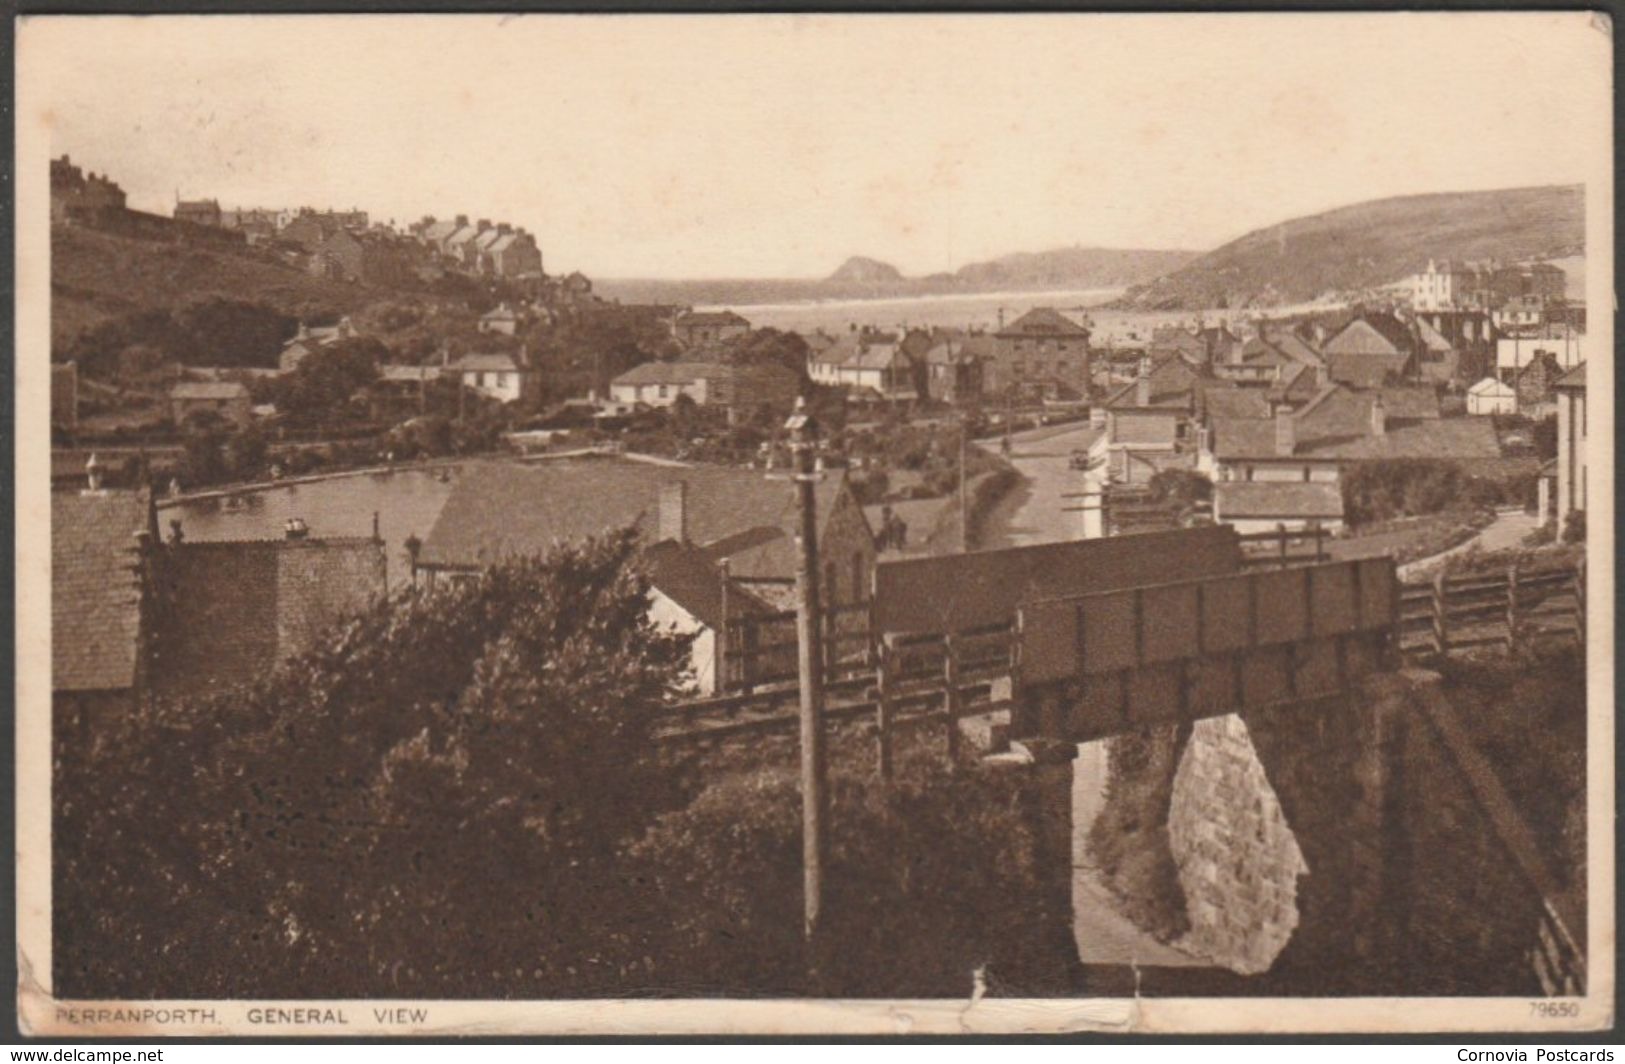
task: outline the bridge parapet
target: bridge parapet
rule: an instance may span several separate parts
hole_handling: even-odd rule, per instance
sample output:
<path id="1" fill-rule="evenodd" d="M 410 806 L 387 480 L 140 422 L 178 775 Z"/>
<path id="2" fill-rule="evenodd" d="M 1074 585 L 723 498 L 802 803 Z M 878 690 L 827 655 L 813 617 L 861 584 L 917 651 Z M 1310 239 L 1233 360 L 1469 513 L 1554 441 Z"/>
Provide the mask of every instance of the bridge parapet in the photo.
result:
<path id="1" fill-rule="evenodd" d="M 1157 723 L 1193 720 L 1278 703 L 1303 701 L 1339 694 L 1389 660 L 1398 618 L 1399 589 L 1393 560 L 1374 558 L 1278 570 L 1213 576 L 1024 604 L 1017 613 L 1014 670 L 1017 697 L 1011 723 L 1012 737 L 1038 736 L 1082 742 Z"/>

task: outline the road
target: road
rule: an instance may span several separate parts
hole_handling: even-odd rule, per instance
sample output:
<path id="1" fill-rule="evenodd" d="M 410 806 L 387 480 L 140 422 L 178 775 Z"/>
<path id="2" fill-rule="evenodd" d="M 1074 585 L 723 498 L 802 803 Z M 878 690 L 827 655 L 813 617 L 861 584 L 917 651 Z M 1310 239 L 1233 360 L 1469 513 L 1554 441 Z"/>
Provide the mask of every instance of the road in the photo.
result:
<path id="1" fill-rule="evenodd" d="M 1475 548 L 1487 552 L 1513 549 L 1522 545 L 1523 539 L 1537 528 L 1537 517 L 1519 508 L 1498 511 L 1494 520 L 1472 538 L 1446 551 L 1402 565 L 1398 570 L 1399 579 L 1404 580 L 1447 559 Z"/>
<path id="2" fill-rule="evenodd" d="M 982 541 L 986 550 L 1082 538 L 1082 514 L 1064 509 L 1081 504 L 1082 499 L 1064 499 L 1062 495 L 1083 490 L 1083 474 L 1069 467 L 1072 451 L 1088 448 L 1103 430 L 1084 423 L 1034 429 L 1015 434 L 1010 462 L 1026 479 L 984 518 Z M 994 454 L 1000 453 L 998 440 L 984 440 L 977 443 Z"/>
<path id="3" fill-rule="evenodd" d="M 1107 745 L 1104 741 L 1081 745 L 1073 767 L 1073 925 L 1080 961 L 1089 966 L 1136 966 L 1144 968 L 1210 967 L 1210 963 L 1160 941 L 1119 912 L 1085 844 L 1089 830 L 1106 801 Z M 1026 479 L 984 518 L 982 542 L 987 550 L 1069 540 L 1082 537 L 1082 514 L 1066 510 L 1082 501 L 1061 496 L 1082 490 L 1084 474 L 1069 467 L 1073 451 L 1088 448 L 1102 431 L 1085 423 L 1035 429 L 1014 435 L 1010 462 Z M 977 442 L 992 453 L 999 453 L 1000 443 L 997 439 Z"/>

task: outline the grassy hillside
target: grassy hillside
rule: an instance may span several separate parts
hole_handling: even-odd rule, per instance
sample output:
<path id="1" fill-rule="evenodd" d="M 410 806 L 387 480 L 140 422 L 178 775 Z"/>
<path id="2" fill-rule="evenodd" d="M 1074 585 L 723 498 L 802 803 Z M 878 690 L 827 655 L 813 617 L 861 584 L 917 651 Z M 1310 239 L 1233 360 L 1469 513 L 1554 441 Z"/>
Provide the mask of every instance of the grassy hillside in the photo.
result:
<path id="1" fill-rule="evenodd" d="M 1429 258 L 1517 260 L 1584 253 L 1584 189 L 1577 185 L 1412 196 L 1377 200 L 1283 223 L 1247 234 L 1128 294 L 1123 303 L 1149 309 L 1181 309 L 1300 302 L 1328 294 L 1354 292 L 1387 284 L 1424 268 Z"/>
<path id="2" fill-rule="evenodd" d="M 86 330 L 109 319 L 144 310 L 170 310 L 211 297 L 257 302 L 296 317 L 352 311 L 380 296 L 378 291 L 316 278 L 291 267 L 243 253 L 128 238 L 75 227 L 52 228 L 52 344 L 59 347 Z"/>

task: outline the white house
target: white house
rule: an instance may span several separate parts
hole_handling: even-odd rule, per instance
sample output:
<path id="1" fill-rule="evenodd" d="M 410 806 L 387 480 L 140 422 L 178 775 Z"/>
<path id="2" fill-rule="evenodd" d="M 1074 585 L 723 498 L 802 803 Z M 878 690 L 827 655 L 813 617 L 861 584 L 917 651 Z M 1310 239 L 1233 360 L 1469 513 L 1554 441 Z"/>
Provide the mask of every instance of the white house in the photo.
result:
<path id="1" fill-rule="evenodd" d="M 451 366 L 451 371 L 458 374 L 464 387 L 504 402 L 517 401 L 524 393 L 524 373 L 510 355 L 497 353 L 466 355 Z"/>
<path id="2" fill-rule="evenodd" d="M 809 357 L 808 374 L 814 383 L 874 393 L 891 400 L 910 400 L 918 398 L 913 361 L 903 349 L 903 338 L 897 334 L 866 331 L 841 338 L 824 350 Z"/>
<path id="3" fill-rule="evenodd" d="M 710 398 L 710 381 L 726 373 L 726 367 L 712 363 L 651 361 L 638 366 L 614 378 L 610 383 L 610 398 L 622 403 L 662 407 L 673 405 L 680 396 L 686 395 L 697 404 L 705 405 Z"/>
<path id="4" fill-rule="evenodd" d="M 1468 414 L 1474 415 L 1512 414 L 1517 412 L 1517 393 L 1512 387 L 1492 377 L 1487 377 L 1468 388 L 1466 400 Z"/>
<path id="5" fill-rule="evenodd" d="M 1242 534 L 1282 530 L 1299 531 L 1319 527 L 1333 533 L 1343 526 L 1344 508 L 1340 485 L 1328 482 L 1228 481 L 1214 484 L 1213 515 L 1216 522 L 1233 525 Z"/>

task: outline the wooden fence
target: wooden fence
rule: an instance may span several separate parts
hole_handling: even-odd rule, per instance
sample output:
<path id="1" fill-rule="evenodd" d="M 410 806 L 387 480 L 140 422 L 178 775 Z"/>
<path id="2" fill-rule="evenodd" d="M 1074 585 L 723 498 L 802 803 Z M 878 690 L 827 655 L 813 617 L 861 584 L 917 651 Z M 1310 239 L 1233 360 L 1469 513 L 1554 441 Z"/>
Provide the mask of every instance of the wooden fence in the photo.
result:
<path id="1" fill-rule="evenodd" d="M 1450 575 L 1442 572 L 1429 582 L 1406 584 L 1401 592 L 1399 636 L 1401 651 L 1414 657 L 1442 658 L 1450 654 L 1495 649 L 1511 650 L 1540 640 L 1570 638 L 1585 642 L 1585 570 L 1583 562 L 1575 566 L 1520 569 L 1516 564 L 1497 572 Z"/>

